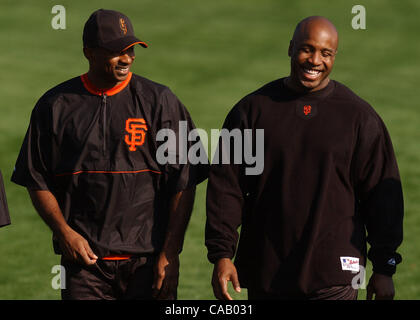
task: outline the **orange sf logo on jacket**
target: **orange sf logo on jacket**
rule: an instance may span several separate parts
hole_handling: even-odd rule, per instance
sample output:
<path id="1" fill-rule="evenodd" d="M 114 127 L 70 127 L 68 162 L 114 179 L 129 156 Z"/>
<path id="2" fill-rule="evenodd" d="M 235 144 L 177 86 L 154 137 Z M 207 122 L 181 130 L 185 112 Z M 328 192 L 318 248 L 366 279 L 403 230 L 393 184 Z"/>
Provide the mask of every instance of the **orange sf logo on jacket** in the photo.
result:
<path id="1" fill-rule="evenodd" d="M 142 118 L 130 118 L 126 120 L 126 126 L 125 130 L 131 135 L 125 135 L 125 141 L 128 146 L 129 144 L 129 150 L 132 151 L 137 151 L 136 147 L 144 144 L 147 128 L 146 121 Z"/>

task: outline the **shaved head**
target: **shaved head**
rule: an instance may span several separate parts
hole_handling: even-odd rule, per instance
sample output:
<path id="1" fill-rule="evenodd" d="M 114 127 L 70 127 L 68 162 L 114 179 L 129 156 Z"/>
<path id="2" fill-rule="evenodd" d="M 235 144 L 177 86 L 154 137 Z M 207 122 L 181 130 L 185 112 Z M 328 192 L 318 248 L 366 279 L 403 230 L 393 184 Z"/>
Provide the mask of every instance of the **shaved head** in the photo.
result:
<path id="1" fill-rule="evenodd" d="M 288 86 L 297 91 L 316 91 L 325 87 L 329 82 L 329 75 L 332 70 L 338 46 L 338 33 L 333 23 L 325 17 L 317 16 L 311 16 L 304 19 L 298 23 L 295 29 L 292 40 L 290 42 L 288 53 L 291 58 L 291 71 L 290 75 L 287 79 Z"/>
<path id="2" fill-rule="evenodd" d="M 324 17 L 320 16 L 311 16 L 304 19 L 298 23 L 295 29 L 292 40 L 293 42 L 297 41 L 301 41 L 309 37 L 310 37 L 311 32 L 320 32 L 325 33 L 325 36 L 327 36 L 334 40 L 335 48 L 333 49 L 337 50 L 338 46 L 338 33 L 335 26 L 331 21 Z"/>

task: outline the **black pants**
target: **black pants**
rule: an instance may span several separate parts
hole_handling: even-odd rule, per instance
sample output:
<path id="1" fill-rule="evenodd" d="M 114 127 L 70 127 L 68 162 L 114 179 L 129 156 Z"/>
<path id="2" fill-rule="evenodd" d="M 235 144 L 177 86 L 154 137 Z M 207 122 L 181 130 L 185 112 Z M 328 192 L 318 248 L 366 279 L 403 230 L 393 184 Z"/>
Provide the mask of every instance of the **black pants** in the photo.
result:
<path id="1" fill-rule="evenodd" d="M 318 290 L 308 295 L 286 294 L 278 294 L 268 293 L 261 290 L 257 289 L 248 288 L 248 299 L 251 300 L 357 300 L 358 289 L 353 289 L 351 285 L 347 286 L 335 286 Z"/>
<path id="2" fill-rule="evenodd" d="M 109 300 L 124 299 L 135 300 L 139 299 L 144 300 L 152 299 L 152 287 L 154 276 L 153 269 L 155 258 L 147 257 L 136 257 L 127 260 L 111 261 L 98 260 L 94 265 L 88 266 L 83 266 L 77 263 L 62 259 L 61 263 L 65 271 L 65 289 L 61 289 L 61 296 L 63 300 Z"/>

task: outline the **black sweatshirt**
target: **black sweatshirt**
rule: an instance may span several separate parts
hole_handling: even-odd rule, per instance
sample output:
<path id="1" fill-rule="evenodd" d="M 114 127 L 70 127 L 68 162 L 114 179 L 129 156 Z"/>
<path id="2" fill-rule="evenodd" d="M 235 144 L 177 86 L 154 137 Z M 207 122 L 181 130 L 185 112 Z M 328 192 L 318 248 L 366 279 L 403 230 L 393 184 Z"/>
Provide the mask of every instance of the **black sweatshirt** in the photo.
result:
<path id="1" fill-rule="evenodd" d="M 398 169 L 390 138 L 383 122 L 371 106 L 338 81 L 330 81 L 326 88 L 316 92 L 305 94 L 294 93 L 284 85 L 282 78 L 268 84 L 243 98 L 229 113 L 224 124 L 225 129 L 264 129 L 264 169 L 261 175 L 245 175 L 245 165 L 231 164 L 212 164 L 208 182 L 207 201 L 206 243 L 209 259 L 213 263 L 223 257 L 232 258 L 236 255 L 235 263 L 242 287 L 251 287 L 274 293 L 307 294 L 319 289 L 336 285 L 349 285 L 359 269 L 358 265 L 364 266 L 368 242 L 371 247 L 368 256 L 372 262 L 374 272 L 392 276 L 402 257 L 395 251 L 402 241 L 403 199 Z M 238 228 L 241 224 L 241 230 L 238 248 Z"/>

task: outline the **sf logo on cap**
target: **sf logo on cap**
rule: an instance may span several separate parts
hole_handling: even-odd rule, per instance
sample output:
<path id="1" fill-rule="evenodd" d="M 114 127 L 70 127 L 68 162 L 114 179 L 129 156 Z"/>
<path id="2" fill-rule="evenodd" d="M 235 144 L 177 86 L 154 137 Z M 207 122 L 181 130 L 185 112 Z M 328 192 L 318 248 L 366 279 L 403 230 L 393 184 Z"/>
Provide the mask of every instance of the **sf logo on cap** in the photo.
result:
<path id="1" fill-rule="evenodd" d="M 122 18 L 119 19 L 120 25 L 120 27 L 124 35 L 127 33 L 127 27 L 124 19 Z"/>
<path id="2" fill-rule="evenodd" d="M 147 126 L 145 120 L 141 118 L 130 118 L 126 120 L 126 126 L 125 130 L 131 135 L 125 135 L 125 143 L 129 146 L 129 150 L 132 151 L 137 151 L 136 147 L 144 144 L 147 128 Z"/>

